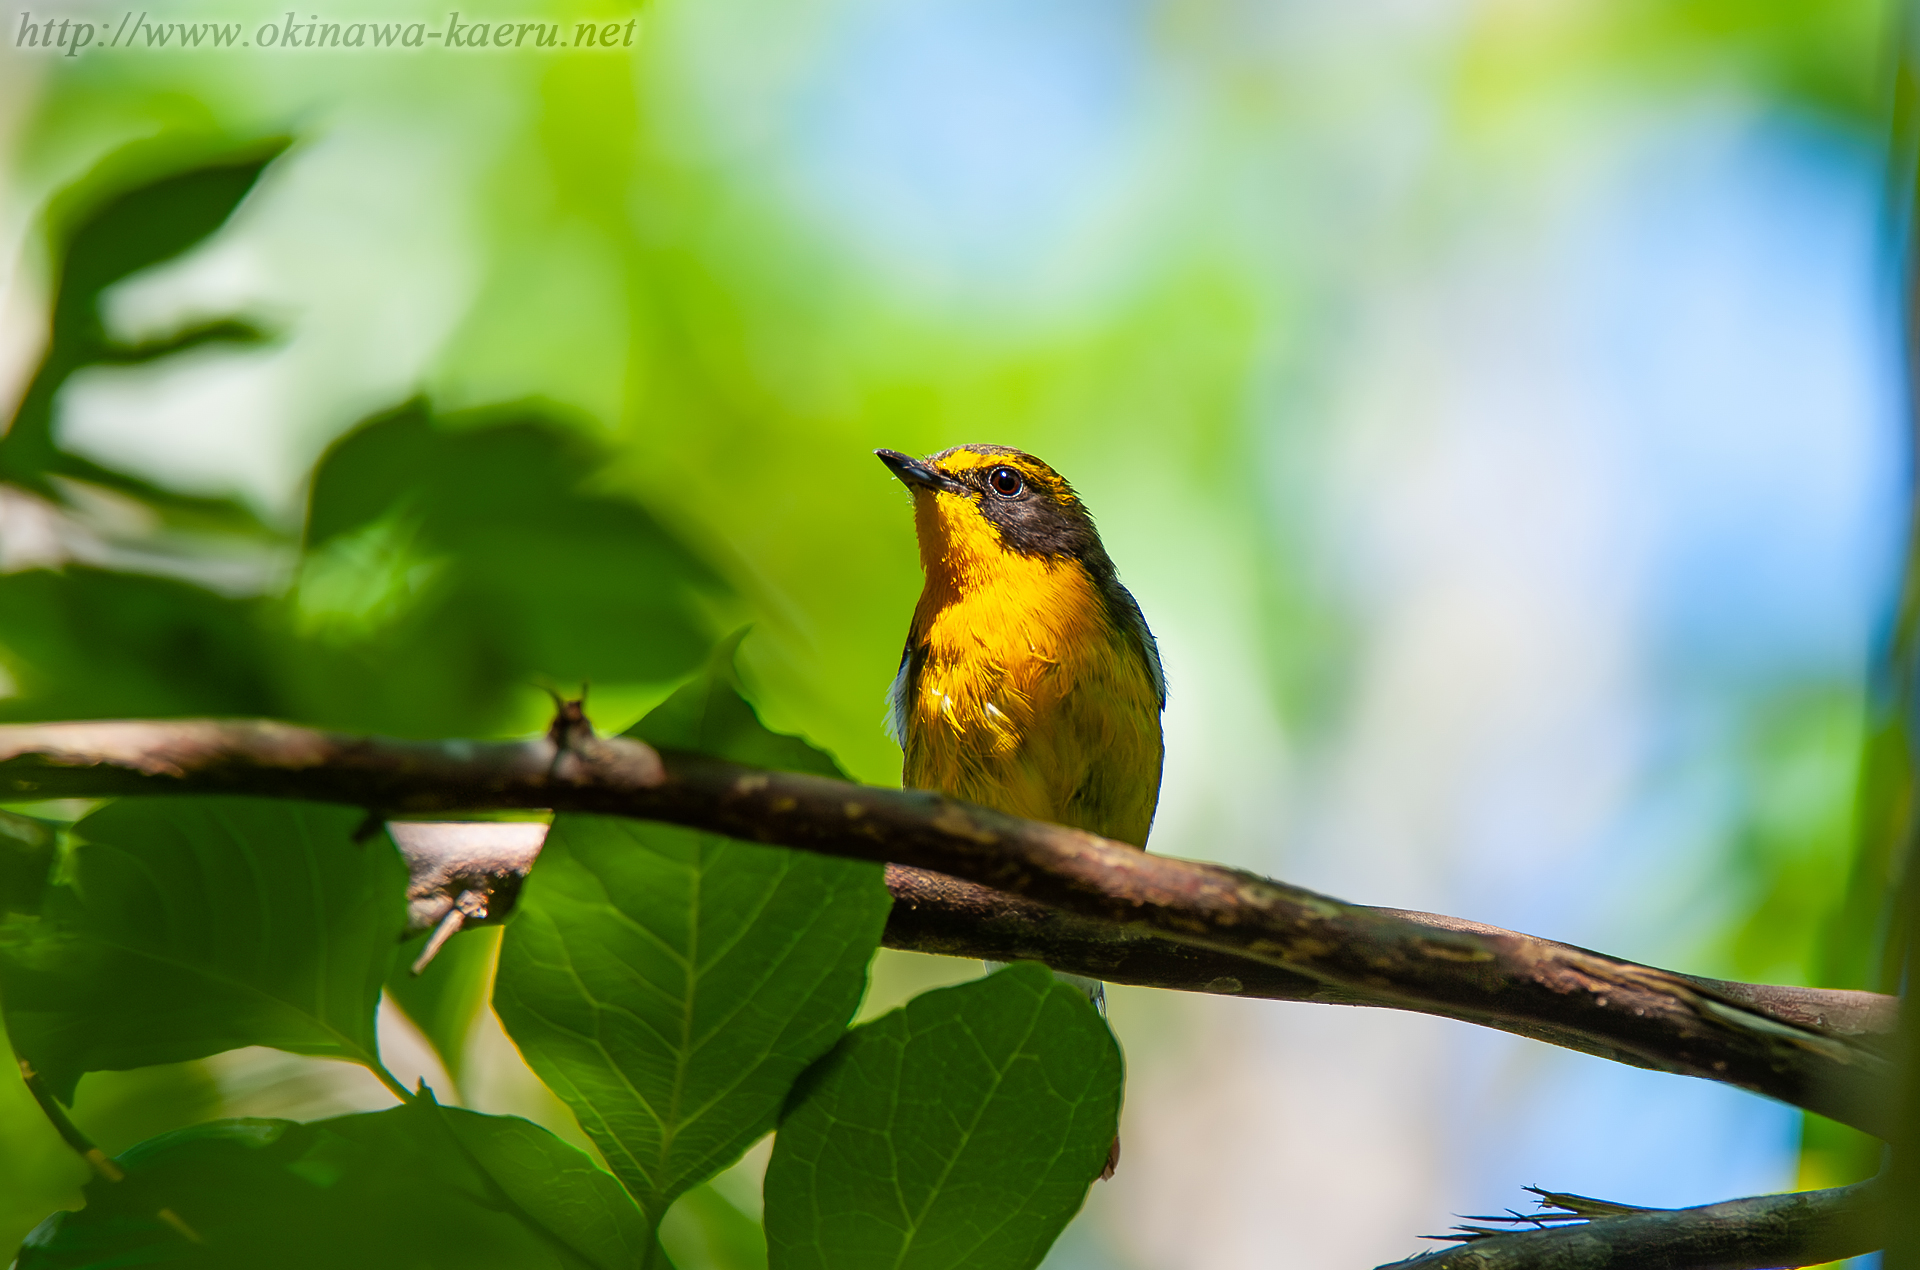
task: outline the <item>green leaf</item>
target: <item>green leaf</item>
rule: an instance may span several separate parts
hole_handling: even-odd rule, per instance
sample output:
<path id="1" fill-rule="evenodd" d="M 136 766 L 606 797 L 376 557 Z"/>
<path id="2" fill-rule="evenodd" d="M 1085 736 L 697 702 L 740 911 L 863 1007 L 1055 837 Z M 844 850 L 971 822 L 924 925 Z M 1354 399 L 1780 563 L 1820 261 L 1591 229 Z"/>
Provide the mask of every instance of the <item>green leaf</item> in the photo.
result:
<path id="1" fill-rule="evenodd" d="M 733 666 L 735 654 L 747 631 L 744 627 L 727 638 L 710 654 L 703 674 L 679 690 L 623 734 L 662 749 L 679 750 L 728 759 L 746 765 L 849 779 L 832 756 L 799 737 L 775 733 L 766 728 L 741 692 Z"/>
<path id="2" fill-rule="evenodd" d="M 351 809 L 269 799 L 121 799 L 84 818 L 71 830 L 75 840 L 36 916 L 9 916 L 0 927 L 0 995 L 14 1047 L 66 1102 L 82 1072 L 185 1060 L 255 1044 L 377 1066 L 374 1021 L 380 988 L 404 922 L 405 869 L 384 834 L 359 845 L 350 840 L 362 814 Z"/>
<path id="3" fill-rule="evenodd" d="M 885 1266 L 894 1270 L 1026 1270 L 1039 1264 L 1103 1168 L 1117 1126 L 1123 1065 L 1114 1039 L 1081 990 L 1058 982 L 1039 964 L 1021 963 L 971 983 L 921 994 L 903 1008 L 853 1030 L 805 1080 L 780 1128 L 765 1183 L 767 1236 L 774 1270 Z"/>
<path id="4" fill-rule="evenodd" d="M 615 1181 L 579 1151 L 525 1120 L 440 1107 L 425 1098 L 391 1110 L 302 1124 L 277 1120 L 222 1120 L 160 1136 L 121 1155 L 125 1181 L 90 1183 L 84 1210 L 56 1214 L 32 1233 L 20 1251 L 19 1270 L 57 1270 L 176 1261 L 235 1267 L 337 1267 L 353 1265 L 516 1270 L 626 1270 L 642 1264 L 652 1238 L 645 1219 Z"/>
<path id="5" fill-rule="evenodd" d="M 76 566 L 59 571 L 35 570 L 0 576 L 0 659 L 18 692 L 0 701 L 0 720 L 273 714 L 278 712 L 267 648 L 258 623 L 260 602 L 228 598 L 181 581 Z"/>
<path id="6" fill-rule="evenodd" d="M 8 913 L 37 914 L 51 873 L 62 826 L 58 823 L 0 809 L 0 916 Z"/>
<path id="7" fill-rule="evenodd" d="M 857 1005 L 890 903 L 880 867 L 750 844 L 667 826 L 600 817 L 558 816 L 504 937 L 494 1005 L 531 1066 L 572 1109 L 616 1173 L 655 1221 L 677 1195 L 725 1167 L 771 1127 L 794 1079 L 839 1038 Z M 651 740 L 752 762 L 773 752 L 814 771 L 833 772 L 832 759 L 796 740 L 768 734 L 734 688 L 724 663 L 675 695 L 636 729 Z"/>
<path id="8" fill-rule="evenodd" d="M 654 1240 L 648 1221 L 618 1181 L 578 1149 L 560 1140 L 547 1130 L 517 1117 L 495 1117 L 449 1108 L 439 1110 L 447 1129 L 520 1212 L 560 1239 L 594 1266 L 623 1270 L 641 1264 Z"/>
<path id="9" fill-rule="evenodd" d="M 305 713 L 331 725 L 412 734 L 470 734 L 499 727 L 507 701 L 543 678 L 559 684 L 661 682 L 694 670 L 711 641 L 705 607 L 727 589 L 716 573 L 636 501 L 605 490 L 610 451 L 586 435 L 525 408 L 434 416 L 418 402 L 369 421 L 331 447 L 316 472 L 291 617 L 309 650 L 297 667 Z"/>

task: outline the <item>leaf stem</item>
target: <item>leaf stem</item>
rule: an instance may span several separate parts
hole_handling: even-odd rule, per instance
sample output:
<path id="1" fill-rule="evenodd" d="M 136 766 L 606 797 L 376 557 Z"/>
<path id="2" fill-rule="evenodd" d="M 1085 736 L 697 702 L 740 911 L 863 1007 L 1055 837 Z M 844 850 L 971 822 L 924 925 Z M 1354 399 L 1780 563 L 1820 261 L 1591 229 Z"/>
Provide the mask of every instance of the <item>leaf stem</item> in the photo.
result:
<path id="1" fill-rule="evenodd" d="M 44 1114 L 68 1146 L 81 1156 L 96 1173 L 110 1181 L 119 1182 L 125 1175 L 119 1166 L 79 1129 L 47 1088 L 44 1081 L 25 1058 L 18 1058 L 18 1066 L 27 1088 Z"/>
<path id="2" fill-rule="evenodd" d="M 411 1091 L 390 1072 L 378 1058 L 370 1056 L 363 1061 L 363 1065 L 392 1093 L 404 1104 L 412 1102 L 419 1095 Z"/>
<path id="3" fill-rule="evenodd" d="M 114 1160 L 106 1155 L 74 1122 L 47 1088 L 43 1079 L 27 1060 L 16 1055 L 20 1072 L 27 1089 L 60 1136 L 99 1176 L 109 1182 L 117 1183 L 125 1179 L 126 1174 Z M 156 1210 L 155 1216 L 185 1239 L 197 1244 L 205 1243 L 199 1233 L 168 1206 Z"/>

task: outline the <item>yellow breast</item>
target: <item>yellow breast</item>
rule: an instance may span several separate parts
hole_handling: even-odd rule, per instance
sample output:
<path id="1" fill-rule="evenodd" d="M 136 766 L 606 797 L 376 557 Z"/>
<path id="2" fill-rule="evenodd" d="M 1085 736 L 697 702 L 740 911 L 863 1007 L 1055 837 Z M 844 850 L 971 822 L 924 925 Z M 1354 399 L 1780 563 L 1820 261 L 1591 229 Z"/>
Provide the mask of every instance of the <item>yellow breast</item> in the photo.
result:
<path id="1" fill-rule="evenodd" d="M 917 665 L 901 701 L 906 785 L 938 790 L 1015 815 L 1062 823 L 1144 847 L 1157 799 L 1162 753 L 1158 692 L 1139 643 L 1114 623 L 1106 598 L 1076 560 L 1039 558 L 1006 551 L 960 495 L 928 493 L 915 499 L 927 583 L 915 614 L 909 646 Z"/>

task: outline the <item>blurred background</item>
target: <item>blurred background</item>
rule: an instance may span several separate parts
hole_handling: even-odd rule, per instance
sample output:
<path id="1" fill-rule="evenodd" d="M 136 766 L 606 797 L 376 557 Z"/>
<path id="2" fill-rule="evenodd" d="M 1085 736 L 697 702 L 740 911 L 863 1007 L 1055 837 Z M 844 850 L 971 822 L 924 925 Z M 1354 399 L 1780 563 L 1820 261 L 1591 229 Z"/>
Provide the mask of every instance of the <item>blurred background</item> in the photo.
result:
<path id="1" fill-rule="evenodd" d="M 907 496 L 869 452 L 990 441 L 1035 451 L 1077 484 L 1162 644 L 1170 685 L 1167 778 L 1152 848 L 1256 869 L 1356 901 L 1459 914 L 1698 974 L 1825 986 L 1876 986 L 1879 866 L 1852 859 L 1872 666 L 1892 620 L 1909 494 L 1898 334 L 1901 260 L 1887 188 L 1893 13 L 1879 0 L 656 0 L 643 9 L 529 1 L 460 12 L 459 21 L 638 21 L 619 49 L 25 48 L 0 31 L 0 392 L 12 413 L 48 347 L 61 192 L 131 144 L 207 155 L 274 134 L 294 138 L 219 232 L 102 294 L 107 335 L 137 345 L 213 319 L 241 318 L 265 337 L 72 373 L 46 412 L 61 462 L 0 487 L 0 716 L 259 713 L 418 734 L 531 732 L 550 708 L 541 686 L 590 680 L 602 730 L 629 724 L 729 628 L 751 621 L 742 668 L 768 722 L 828 747 L 861 780 L 897 783 L 900 757 L 879 723 L 919 579 Z M 1364 1267 L 1412 1253 L 1456 1215 L 1521 1206 L 1525 1184 L 1668 1207 L 1863 1177 L 1878 1161 L 1863 1139 L 1754 1097 L 1419 1016 L 1117 989 L 1111 1012 L 1129 1061 L 1125 1162 L 1054 1249 L 1048 1270 Z M 360 420 L 417 398 L 442 432 L 525 418 L 557 466 L 487 467 L 516 511 L 484 555 L 449 529 L 323 518 L 312 469 Z M 87 1077 L 77 1114 L 112 1149 L 209 1114 L 323 1115 L 389 1104 L 370 1077 L 318 1061 L 245 1051 L 179 1067 Z M 13 1084 L 0 1089 L 0 1244 L 76 1197 L 81 1172 Z M 445 1073 L 395 1012 L 389 1057 L 476 1105 L 567 1125 L 484 1014 Z M 868 1014 L 978 967 L 883 952 Z M 211 0 L 149 22 L 354 22 Z M 255 631 L 185 672 L 159 629 Z M 396 447 L 382 469 L 462 494 L 468 470 Z M 627 522 L 557 514 L 582 479 Z M 752 1211 L 754 1156 L 712 1193 Z M 515 546 L 547 533 L 561 566 L 529 569 Z M 377 17 L 445 30 L 446 13 L 398 6 Z M 476 933 L 456 962 L 483 977 L 488 936 Z M 686 1236 L 681 1270 L 724 1261 Z M 30 18 L 120 19 L 58 6 Z"/>

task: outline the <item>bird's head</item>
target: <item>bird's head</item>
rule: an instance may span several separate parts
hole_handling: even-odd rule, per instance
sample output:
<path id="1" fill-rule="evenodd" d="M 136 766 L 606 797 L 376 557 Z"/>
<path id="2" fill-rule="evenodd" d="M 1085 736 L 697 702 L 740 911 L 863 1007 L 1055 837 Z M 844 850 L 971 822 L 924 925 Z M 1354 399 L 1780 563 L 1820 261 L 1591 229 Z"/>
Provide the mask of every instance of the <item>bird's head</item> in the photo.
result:
<path id="1" fill-rule="evenodd" d="M 959 585 L 990 579 L 1015 559 L 1050 562 L 1075 559 L 1097 577 L 1112 571 L 1089 514 L 1067 481 L 1040 459 L 1010 447 L 967 443 L 921 460 L 886 448 L 875 453 L 913 493 L 921 558 L 930 578 L 942 573 Z"/>

